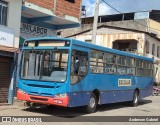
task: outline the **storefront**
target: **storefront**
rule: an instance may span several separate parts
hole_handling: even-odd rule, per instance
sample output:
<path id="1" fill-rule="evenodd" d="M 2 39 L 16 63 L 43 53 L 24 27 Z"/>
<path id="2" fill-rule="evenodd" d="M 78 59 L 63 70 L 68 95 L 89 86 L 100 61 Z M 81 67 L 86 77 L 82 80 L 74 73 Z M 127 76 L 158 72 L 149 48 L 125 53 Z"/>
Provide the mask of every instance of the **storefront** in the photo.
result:
<path id="1" fill-rule="evenodd" d="M 13 47 L 14 41 L 14 32 L 13 30 L 3 26 L 0 26 L 0 104 L 2 104 L 7 103 L 12 104 L 13 99 L 14 85 L 14 79 L 13 77 L 15 64 L 14 66 L 14 58 L 18 50 L 18 49 Z"/>

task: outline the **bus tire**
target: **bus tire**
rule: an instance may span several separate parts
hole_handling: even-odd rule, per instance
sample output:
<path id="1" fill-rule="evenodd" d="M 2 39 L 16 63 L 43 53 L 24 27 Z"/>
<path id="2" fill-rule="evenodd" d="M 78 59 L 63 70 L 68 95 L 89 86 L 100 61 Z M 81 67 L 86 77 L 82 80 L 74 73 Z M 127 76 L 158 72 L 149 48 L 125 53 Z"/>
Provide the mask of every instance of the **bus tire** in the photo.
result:
<path id="1" fill-rule="evenodd" d="M 138 106 L 139 98 L 139 94 L 137 90 L 135 90 L 133 96 L 133 100 L 131 102 L 131 106 L 135 107 Z"/>
<path id="2" fill-rule="evenodd" d="M 88 104 L 85 108 L 85 111 L 88 113 L 92 113 L 96 111 L 96 109 L 98 102 L 96 95 L 93 93 L 92 93 L 89 100 Z"/>
<path id="3" fill-rule="evenodd" d="M 25 106 L 30 107 L 31 107 L 31 102 L 28 102 L 28 101 L 24 103 Z"/>

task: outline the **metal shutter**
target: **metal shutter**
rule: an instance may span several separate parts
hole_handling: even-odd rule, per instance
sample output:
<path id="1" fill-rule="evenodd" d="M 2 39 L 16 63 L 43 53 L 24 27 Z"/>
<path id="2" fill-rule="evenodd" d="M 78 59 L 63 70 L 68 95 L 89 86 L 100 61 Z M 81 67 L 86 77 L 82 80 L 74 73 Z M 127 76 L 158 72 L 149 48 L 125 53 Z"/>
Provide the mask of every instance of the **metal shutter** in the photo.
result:
<path id="1" fill-rule="evenodd" d="M 8 94 L 10 81 L 11 77 L 10 79 L 11 73 L 11 58 L 4 57 L 0 57 L 0 103 L 7 103 L 8 101 Z"/>

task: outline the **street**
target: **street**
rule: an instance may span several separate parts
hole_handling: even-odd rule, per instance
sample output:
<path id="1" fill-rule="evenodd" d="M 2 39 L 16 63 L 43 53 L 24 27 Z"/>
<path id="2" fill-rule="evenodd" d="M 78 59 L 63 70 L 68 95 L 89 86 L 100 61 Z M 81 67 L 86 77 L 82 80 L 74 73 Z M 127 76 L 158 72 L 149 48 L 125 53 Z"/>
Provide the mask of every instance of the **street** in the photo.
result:
<path id="1" fill-rule="evenodd" d="M 75 118 L 81 116 L 160 116 L 160 96 L 151 96 L 149 97 L 144 99 L 140 102 L 138 107 L 131 107 L 126 103 L 107 104 L 107 105 L 98 106 L 97 111 L 97 112 L 90 114 L 86 114 L 81 111 L 81 108 L 72 108 L 52 107 L 41 106 L 33 108 L 26 108 L 22 106 L 0 106 L 0 116 L 53 116 L 53 119 L 58 119 L 60 116 L 63 121 L 63 117 L 65 119 L 69 116 L 74 116 Z M 145 124 L 152 124 L 154 123 L 152 122 L 146 122 Z M 68 122 L 62 122 L 60 124 L 65 124 Z M 88 122 L 83 122 L 86 124 L 91 124 Z M 128 122 L 126 122 L 122 124 L 128 124 Z M 134 122 L 130 123 L 133 124 L 137 124 Z M 100 124 L 105 124 L 102 122 L 100 122 Z M 158 122 L 156 122 L 153 124 L 158 124 Z M 98 124 L 98 122 L 97 122 L 93 124 Z M 48 122 L 47 124 L 52 124 Z M 144 123 L 142 121 L 141 124 L 142 124 Z M 58 121 L 56 120 L 56 122 L 60 122 Z M 17 123 L 13 123 L 15 124 L 17 125 Z M 120 123 L 116 123 L 114 124 L 118 124 Z M 72 120 L 71 117 L 70 120 Z M 97 117 L 92 117 L 95 118 Z M 37 123 L 40 124 L 42 123 Z"/>

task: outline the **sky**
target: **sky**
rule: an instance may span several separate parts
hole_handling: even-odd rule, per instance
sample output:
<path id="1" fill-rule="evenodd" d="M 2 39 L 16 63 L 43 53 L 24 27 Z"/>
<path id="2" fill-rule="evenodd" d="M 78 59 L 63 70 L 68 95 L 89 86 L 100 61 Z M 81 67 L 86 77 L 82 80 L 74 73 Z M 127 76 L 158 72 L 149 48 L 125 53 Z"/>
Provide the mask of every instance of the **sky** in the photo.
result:
<path id="1" fill-rule="evenodd" d="M 149 10 L 153 9 L 160 10 L 160 0 L 104 0 L 108 3 L 113 7 L 115 8 L 122 13 L 129 12 L 133 12 Z M 94 5 L 96 0 L 82 0 L 82 5 L 85 5 L 86 6 L 86 10 L 87 16 L 93 16 L 94 14 Z M 108 15 L 117 13 L 116 11 L 112 9 L 103 2 L 100 0 L 99 15 Z"/>

